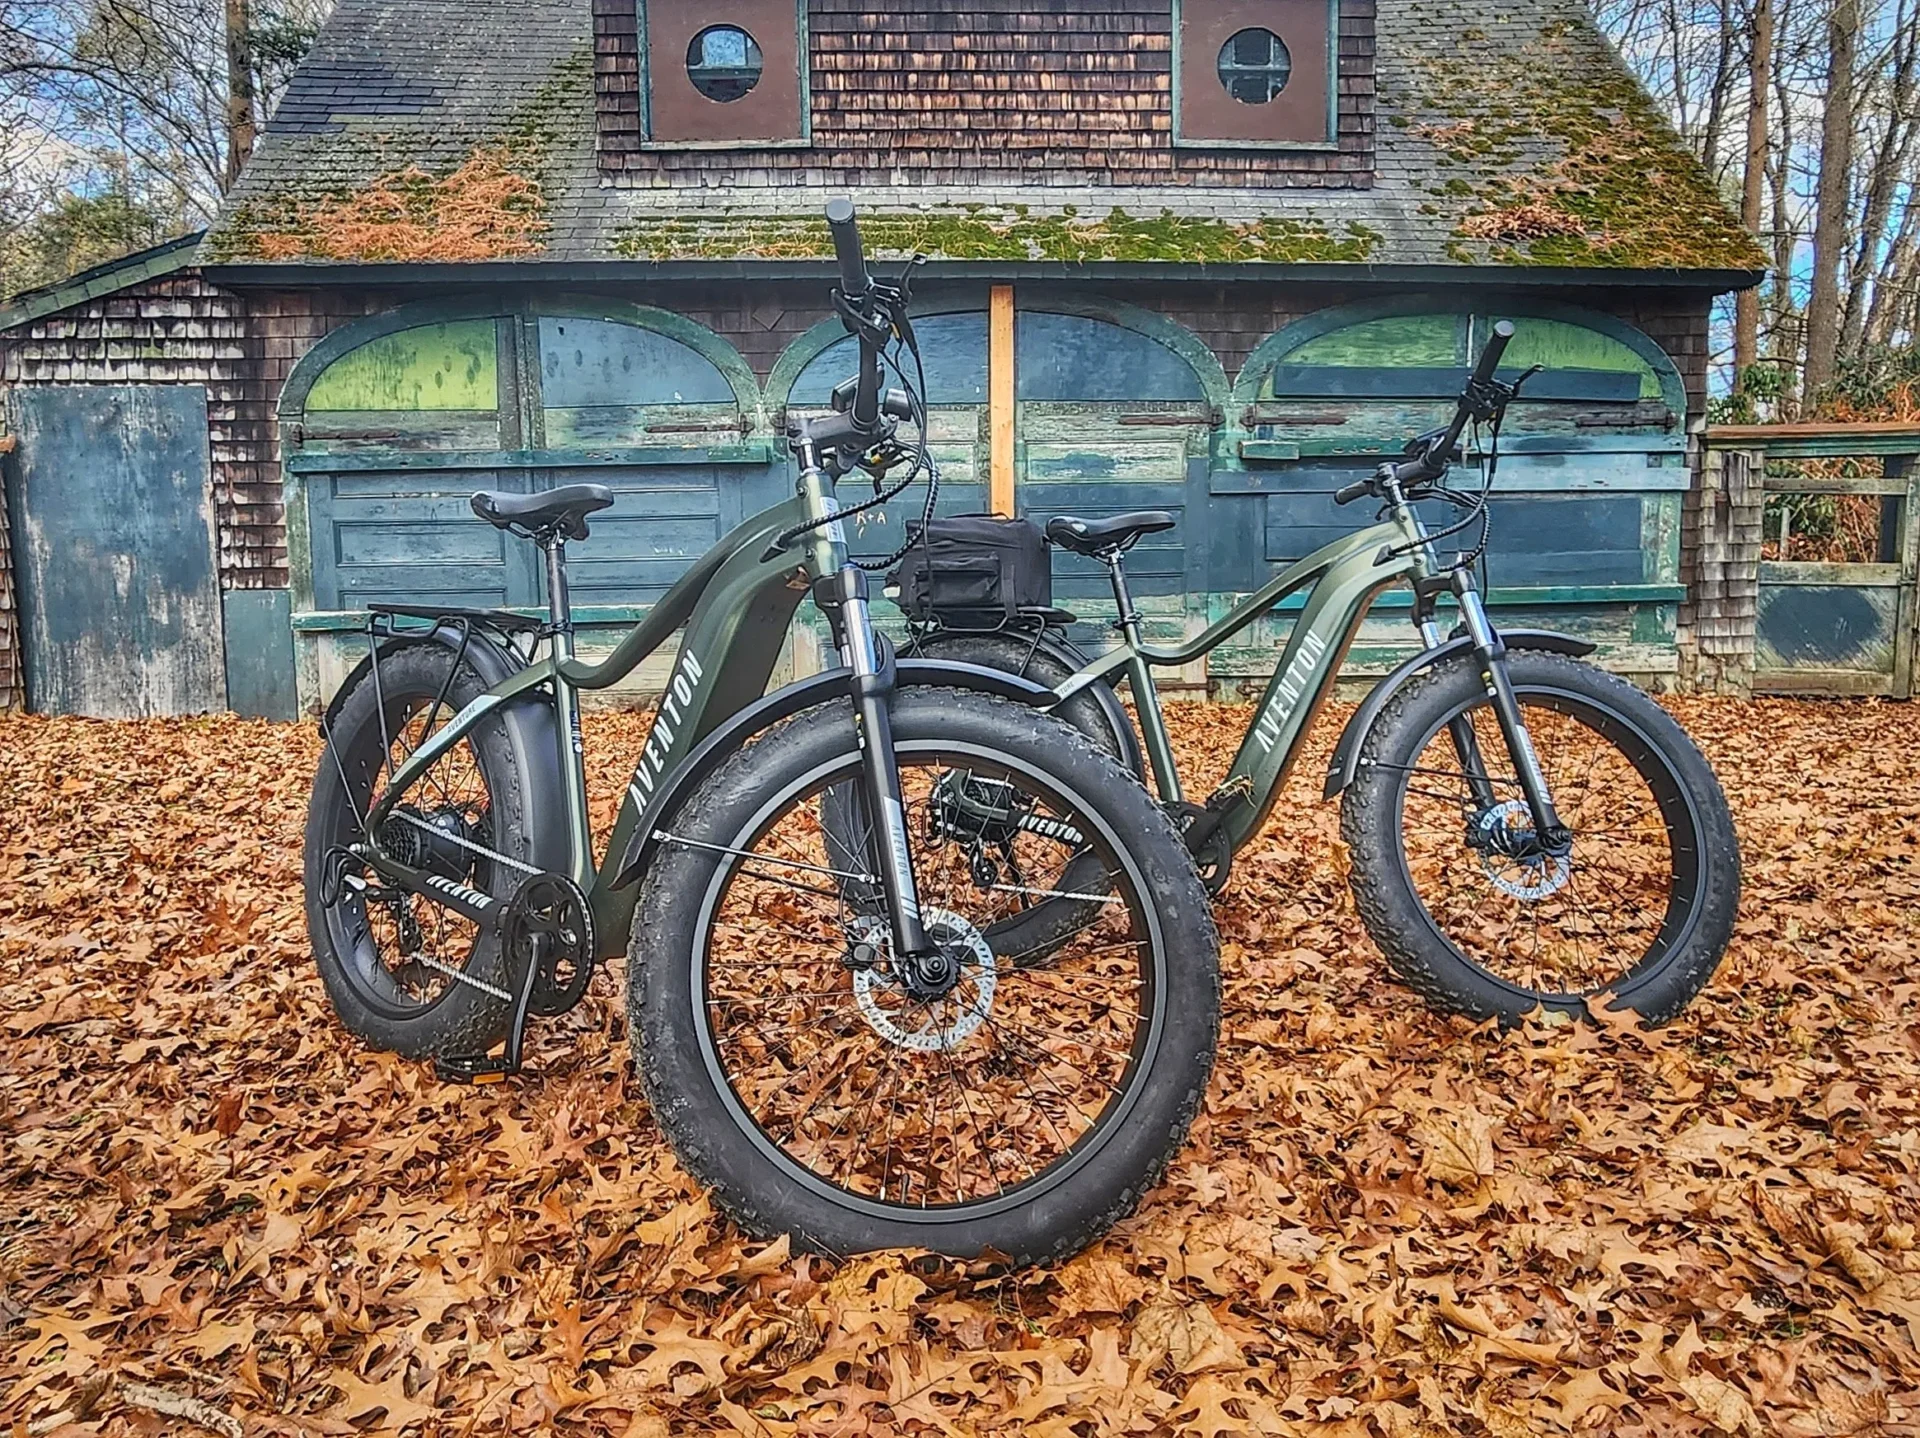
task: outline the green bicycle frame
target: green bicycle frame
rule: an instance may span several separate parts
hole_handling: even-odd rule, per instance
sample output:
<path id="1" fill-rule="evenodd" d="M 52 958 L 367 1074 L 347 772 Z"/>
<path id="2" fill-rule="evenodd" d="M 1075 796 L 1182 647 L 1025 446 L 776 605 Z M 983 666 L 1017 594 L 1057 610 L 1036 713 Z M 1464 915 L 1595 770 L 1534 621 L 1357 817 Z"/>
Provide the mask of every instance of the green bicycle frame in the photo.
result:
<path id="1" fill-rule="evenodd" d="M 546 654 L 466 705 L 403 762 L 369 808 L 365 831 L 375 835 L 401 797 L 440 755 L 465 737 L 494 710 L 550 684 L 555 708 L 569 840 L 568 874 L 587 894 L 602 958 L 623 952 L 640 886 L 614 887 L 613 865 L 597 866 L 592 851 L 578 691 L 607 689 L 627 676 L 684 625 L 686 631 L 609 841 L 608 855 L 623 855 L 661 778 L 672 773 L 708 733 L 763 696 L 795 612 L 815 580 L 836 574 L 849 562 L 840 523 L 823 523 L 790 552 L 773 548 L 779 535 L 808 522 L 832 521 L 838 510 L 831 478 L 817 466 L 803 470 L 796 496 L 740 524 L 692 567 L 602 661 L 588 664 L 575 657 L 561 545 L 549 551 L 550 642 Z"/>
<path id="2" fill-rule="evenodd" d="M 1220 793 L 1244 795 L 1246 802 L 1231 805 L 1220 822 L 1237 850 L 1266 822 L 1307 730 L 1327 698 L 1357 630 L 1375 598 L 1389 586 L 1423 580 L 1429 571 L 1426 535 L 1409 508 L 1396 505 L 1387 520 L 1340 538 L 1289 566 L 1233 610 L 1186 643 L 1166 648 L 1139 642 L 1137 620 L 1122 619 L 1123 645 L 1078 670 L 1054 691 L 1062 701 L 1092 685 L 1125 674 L 1137 706 L 1149 762 L 1162 801 L 1179 802 L 1182 792 L 1152 677 L 1152 667 L 1190 664 L 1255 622 L 1291 594 L 1312 587 Z"/>

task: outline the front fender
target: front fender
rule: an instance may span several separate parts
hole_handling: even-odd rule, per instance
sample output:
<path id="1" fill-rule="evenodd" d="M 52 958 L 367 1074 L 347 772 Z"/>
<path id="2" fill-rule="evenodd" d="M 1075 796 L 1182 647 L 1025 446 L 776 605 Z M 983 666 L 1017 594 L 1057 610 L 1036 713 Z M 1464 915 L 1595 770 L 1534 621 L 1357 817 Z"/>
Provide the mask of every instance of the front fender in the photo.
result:
<path id="1" fill-rule="evenodd" d="M 1419 672 L 1464 652 L 1472 653 L 1472 639 L 1462 634 L 1433 649 L 1418 652 L 1386 675 L 1361 703 L 1344 730 L 1329 763 L 1322 797 L 1333 798 L 1350 785 L 1357 774 L 1359 758 L 1366 736 L 1393 695 Z M 1499 630 L 1499 638 L 1506 647 L 1541 650 L 1582 658 L 1593 653 L 1596 646 L 1587 641 L 1552 631 L 1525 629 Z"/>
<path id="2" fill-rule="evenodd" d="M 622 889 L 639 878 L 657 845 L 653 837 L 660 823 L 731 754 L 758 733 L 803 710 L 853 693 L 853 672 L 843 666 L 782 687 L 741 710 L 708 734 L 679 767 L 662 779 L 633 830 L 611 888 Z M 967 689 L 1043 709 L 1056 702 L 1053 691 L 1032 681 L 996 669 L 952 661 L 903 659 L 895 662 L 895 687 L 930 686 Z"/>

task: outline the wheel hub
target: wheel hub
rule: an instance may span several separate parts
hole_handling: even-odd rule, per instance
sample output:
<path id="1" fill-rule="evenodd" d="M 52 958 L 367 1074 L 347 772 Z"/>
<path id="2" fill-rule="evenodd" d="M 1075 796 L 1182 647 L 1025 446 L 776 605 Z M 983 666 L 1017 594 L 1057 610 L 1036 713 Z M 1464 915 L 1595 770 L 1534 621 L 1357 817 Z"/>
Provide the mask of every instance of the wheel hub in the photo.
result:
<path id="1" fill-rule="evenodd" d="M 885 920 L 869 916 L 854 920 L 850 952 L 874 956 L 872 963 L 855 963 L 853 981 L 856 1004 L 869 1026 L 890 1044 L 923 1053 L 954 1049 L 989 1019 L 996 980 L 995 959 L 986 938 L 970 922 L 947 910 L 931 907 L 922 909 L 922 925 L 935 946 L 935 953 L 908 960 L 917 966 L 910 976 L 894 958 Z"/>
<path id="2" fill-rule="evenodd" d="M 380 830 L 380 844 L 383 851 L 399 862 L 457 882 L 464 881 L 473 870 L 476 855 L 470 846 L 477 842 L 473 825 L 459 808 L 450 806 L 424 811 L 412 805 L 400 805 Z"/>
<path id="3" fill-rule="evenodd" d="M 1543 847 L 1536 839 L 1527 802 L 1515 798 L 1486 809 L 1473 824 L 1472 840 L 1491 883 L 1500 891 L 1523 901 L 1537 901 L 1559 891 L 1570 880 L 1570 843 L 1554 852 Z"/>

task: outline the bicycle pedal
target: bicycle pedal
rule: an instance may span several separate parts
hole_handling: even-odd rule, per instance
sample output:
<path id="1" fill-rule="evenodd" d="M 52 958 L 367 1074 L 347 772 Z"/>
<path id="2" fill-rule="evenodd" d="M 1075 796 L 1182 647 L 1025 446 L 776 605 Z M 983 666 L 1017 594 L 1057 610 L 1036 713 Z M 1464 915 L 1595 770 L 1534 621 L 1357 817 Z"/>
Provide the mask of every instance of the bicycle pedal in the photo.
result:
<path id="1" fill-rule="evenodd" d="M 457 1082 L 480 1085 L 498 1083 L 523 1071 L 520 1065 L 503 1056 L 479 1055 L 445 1055 L 434 1058 L 435 1075 L 443 1082 Z"/>

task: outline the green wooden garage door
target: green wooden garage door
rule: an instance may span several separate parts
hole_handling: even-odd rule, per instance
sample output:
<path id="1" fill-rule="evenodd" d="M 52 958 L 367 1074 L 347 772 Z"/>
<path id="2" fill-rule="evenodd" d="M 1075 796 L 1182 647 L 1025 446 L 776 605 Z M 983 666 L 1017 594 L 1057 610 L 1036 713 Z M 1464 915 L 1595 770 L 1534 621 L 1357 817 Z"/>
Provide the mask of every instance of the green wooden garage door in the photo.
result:
<path id="1" fill-rule="evenodd" d="M 282 408 L 294 498 L 295 626 L 309 630 L 353 627 L 369 602 L 412 601 L 532 608 L 543 603 L 537 552 L 472 516 L 468 497 L 479 488 L 524 492 L 585 480 L 608 484 L 617 494 L 614 508 L 592 519 L 592 538 L 570 547 L 573 600 L 584 623 L 621 622 L 659 598 L 691 561 L 742 518 L 772 502 L 781 491 L 765 444 L 744 442 L 758 398 L 751 372 L 719 340 L 676 317 L 607 301 L 506 313 L 397 313 L 331 339 L 291 381 Z"/>

